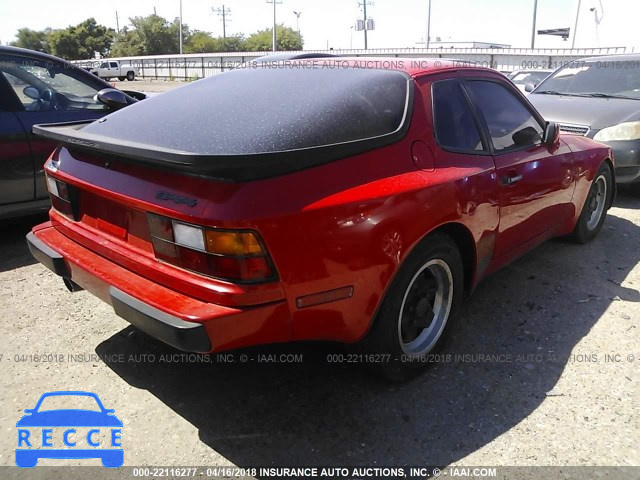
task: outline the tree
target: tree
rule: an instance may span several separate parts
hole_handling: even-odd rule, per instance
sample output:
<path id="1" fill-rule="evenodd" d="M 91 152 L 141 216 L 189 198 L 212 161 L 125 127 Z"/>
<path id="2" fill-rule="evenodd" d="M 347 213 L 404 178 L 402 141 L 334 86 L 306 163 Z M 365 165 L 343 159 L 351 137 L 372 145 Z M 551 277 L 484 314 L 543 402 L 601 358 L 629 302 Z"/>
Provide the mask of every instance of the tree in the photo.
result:
<path id="1" fill-rule="evenodd" d="M 99 25 L 94 18 L 90 18 L 77 25 L 67 27 L 66 29 L 54 30 L 48 34 L 47 39 L 50 53 L 69 60 L 74 60 L 89 59 L 94 57 L 94 53 L 97 52 L 102 56 L 107 55 L 113 42 L 115 32 L 114 29 Z"/>
<path id="2" fill-rule="evenodd" d="M 49 51 L 54 55 L 67 59 L 72 60 L 87 59 L 93 57 L 93 55 L 84 55 L 80 53 L 81 47 L 80 43 L 74 34 L 68 29 L 61 30 L 53 30 L 48 37 Z"/>
<path id="3" fill-rule="evenodd" d="M 17 39 L 12 45 L 53 54 L 69 60 L 77 60 L 93 58 L 96 51 L 103 56 L 107 54 L 113 42 L 115 30 L 98 24 L 94 18 L 90 18 L 77 25 L 70 26 L 65 29 L 52 30 L 48 28 L 42 31 L 37 31 L 24 28 L 18 30 Z"/>
<path id="4" fill-rule="evenodd" d="M 90 18 L 74 27 L 69 27 L 70 32 L 77 38 L 80 45 L 79 54 L 81 55 L 76 59 L 89 58 L 93 58 L 94 52 L 98 52 L 102 56 L 107 55 L 114 40 L 115 32 L 113 28 L 106 27 L 98 24 L 94 18 Z"/>
<path id="5" fill-rule="evenodd" d="M 209 32 L 195 30 L 190 33 L 188 42 L 185 44 L 184 53 L 203 53 L 224 52 L 245 51 L 246 49 L 244 36 L 240 35 L 225 37 L 212 37 Z"/>
<path id="6" fill-rule="evenodd" d="M 280 24 L 276 26 L 276 34 L 277 50 L 302 50 L 303 46 L 302 37 L 293 29 Z M 272 51 L 272 29 L 265 29 L 251 35 L 246 41 L 246 46 L 248 51 Z"/>
<path id="7" fill-rule="evenodd" d="M 184 47 L 185 53 L 208 53 L 217 51 L 218 42 L 213 38 L 209 32 L 195 30 L 191 33 L 189 41 Z"/>
<path id="8" fill-rule="evenodd" d="M 47 40 L 47 31 L 38 31 L 27 28 L 22 28 L 18 30 L 16 41 L 10 43 L 11 45 L 47 53 L 49 53 L 49 46 Z"/>
<path id="9" fill-rule="evenodd" d="M 236 36 L 220 37 L 216 38 L 217 46 L 216 51 L 221 52 L 232 52 L 245 51 L 247 50 L 246 41 L 243 35 L 234 35 Z"/>
<path id="10" fill-rule="evenodd" d="M 111 53 L 112 56 L 130 56 L 149 55 L 174 54 L 179 52 L 179 18 L 171 22 L 160 16 L 153 14 L 146 17 L 138 17 L 130 18 L 132 29 L 125 27 L 115 40 Z M 189 42 L 190 32 L 187 25 L 183 23 L 183 41 L 185 45 Z"/>

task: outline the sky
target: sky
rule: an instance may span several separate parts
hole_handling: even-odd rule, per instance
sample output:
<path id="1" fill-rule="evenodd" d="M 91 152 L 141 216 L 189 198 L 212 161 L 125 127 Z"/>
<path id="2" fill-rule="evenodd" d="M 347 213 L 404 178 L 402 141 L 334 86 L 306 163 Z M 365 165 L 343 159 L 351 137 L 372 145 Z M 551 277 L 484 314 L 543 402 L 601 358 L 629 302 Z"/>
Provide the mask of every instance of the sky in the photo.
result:
<path id="1" fill-rule="evenodd" d="M 507 44 L 519 48 L 530 48 L 534 0 L 431 0 L 431 42 L 438 36 L 444 41 L 475 41 Z M 129 17 L 150 15 L 155 9 L 158 15 L 171 19 L 179 15 L 180 0 L 110 0 L 104 1 L 84 0 L 31 0 L 24 2 L 13 0 L 0 0 L 0 44 L 6 44 L 14 40 L 17 30 L 22 27 L 40 30 L 47 27 L 62 28 L 79 23 L 92 16 L 101 24 L 116 28 L 116 10 L 121 28 L 129 23 Z M 277 21 L 296 29 L 296 11 L 300 12 L 299 25 L 306 49 L 343 49 L 364 47 L 363 32 L 356 32 L 351 28 L 362 15 L 357 0 L 281 0 L 276 9 Z M 626 46 L 640 52 L 640 29 L 636 26 L 640 15 L 640 0 L 581 0 L 575 48 Z M 368 33 L 368 48 L 423 48 L 426 36 L 429 0 L 373 0 L 367 8 L 368 17 L 375 19 L 375 30 Z M 273 5 L 263 0 L 183 0 L 183 20 L 189 27 L 210 32 L 215 36 L 222 35 L 222 20 L 211 10 L 223 5 L 231 11 L 226 35 L 241 33 L 247 35 L 261 29 L 270 28 L 273 23 Z M 579 0 L 538 0 L 536 29 L 542 29 L 570 27 L 573 33 Z M 554 37 L 537 35 L 536 48 L 571 48 L 572 38 L 567 41 Z"/>

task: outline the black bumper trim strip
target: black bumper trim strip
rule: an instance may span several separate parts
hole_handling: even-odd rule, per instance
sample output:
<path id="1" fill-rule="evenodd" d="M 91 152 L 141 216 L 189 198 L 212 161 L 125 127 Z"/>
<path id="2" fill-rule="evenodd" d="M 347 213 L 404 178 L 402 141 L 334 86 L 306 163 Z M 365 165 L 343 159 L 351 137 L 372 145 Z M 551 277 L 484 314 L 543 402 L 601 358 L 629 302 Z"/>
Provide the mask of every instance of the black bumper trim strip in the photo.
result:
<path id="1" fill-rule="evenodd" d="M 112 305 L 116 314 L 148 334 L 172 346 L 185 351 L 196 352 L 209 352 L 211 348 L 211 343 L 204 327 L 201 323 L 189 322 L 164 312 L 141 301 L 112 286 L 108 289 Z"/>
<path id="2" fill-rule="evenodd" d="M 71 275 L 63 257 L 61 255 L 38 239 L 32 232 L 27 234 L 26 239 L 31 254 L 41 263 L 56 274 L 64 278 L 71 278 Z"/>

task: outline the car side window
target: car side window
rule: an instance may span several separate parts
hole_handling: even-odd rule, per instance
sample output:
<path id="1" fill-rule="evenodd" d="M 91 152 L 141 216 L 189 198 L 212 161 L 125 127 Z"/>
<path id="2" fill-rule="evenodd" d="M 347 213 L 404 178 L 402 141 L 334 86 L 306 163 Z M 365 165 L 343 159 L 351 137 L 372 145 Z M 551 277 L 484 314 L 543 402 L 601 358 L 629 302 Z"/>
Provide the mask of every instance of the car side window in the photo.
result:
<path id="1" fill-rule="evenodd" d="M 440 147 L 456 150 L 474 152 L 480 152 L 484 150 L 479 131 L 467 100 L 457 80 L 442 80 L 432 84 L 434 127 L 436 138 Z"/>
<path id="2" fill-rule="evenodd" d="M 102 62 L 99 67 L 99 68 L 104 69 L 109 68 L 108 63 L 109 62 Z"/>
<path id="3" fill-rule="evenodd" d="M 480 80 L 465 81 L 465 86 L 476 106 L 485 120 L 494 148 L 497 152 L 514 150 L 541 143 L 543 135 L 543 128 L 530 111 L 513 93 L 504 86 L 496 82 Z"/>
<path id="4" fill-rule="evenodd" d="M 118 64 L 115 62 L 110 62 L 109 64 L 111 68 L 117 68 Z"/>
<path id="5" fill-rule="evenodd" d="M 67 68 L 62 64 L 56 64 L 28 58 L 16 57 L 0 62 L 0 73 L 8 82 L 26 111 L 66 111 L 89 110 L 105 110 L 105 105 L 93 99 L 99 90 L 81 80 L 74 68 Z"/>

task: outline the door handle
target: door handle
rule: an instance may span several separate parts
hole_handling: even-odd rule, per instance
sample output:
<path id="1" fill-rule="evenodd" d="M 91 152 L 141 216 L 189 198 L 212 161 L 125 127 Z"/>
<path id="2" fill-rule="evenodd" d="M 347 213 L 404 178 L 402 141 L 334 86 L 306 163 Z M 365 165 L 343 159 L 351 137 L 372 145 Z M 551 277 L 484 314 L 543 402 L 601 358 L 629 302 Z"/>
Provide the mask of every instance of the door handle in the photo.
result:
<path id="1" fill-rule="evenodd" d="M 522 174 L 513 174 L 502 177 L 501 182 L 504 185 L 510 185 L 514 184 L 518 182 L 523 178 Z"/>

